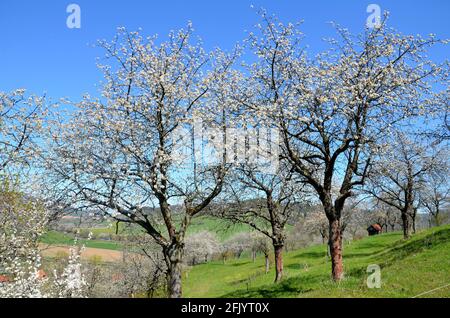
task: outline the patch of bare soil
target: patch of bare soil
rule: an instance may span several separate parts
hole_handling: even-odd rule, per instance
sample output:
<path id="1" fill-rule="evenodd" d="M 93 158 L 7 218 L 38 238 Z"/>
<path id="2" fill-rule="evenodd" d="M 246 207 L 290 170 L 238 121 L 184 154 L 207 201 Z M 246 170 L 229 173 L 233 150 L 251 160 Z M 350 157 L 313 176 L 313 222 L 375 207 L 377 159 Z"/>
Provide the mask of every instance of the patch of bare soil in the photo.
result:
<path id="1" fill-rule="evenodd" d="M 95 248 L 85 248 L 82 252 L 81 256 L 82 260 L 95 260 L 103 262 L 117 262 L 122 260 L 123 256 L 123 252 L 119 251 L 103 249 Z M 70 251 L 68 246 L 56 245 L 40 244 L 41 255 L 44 257 L 56 257 L 65 255 L 69 255 Z"/>

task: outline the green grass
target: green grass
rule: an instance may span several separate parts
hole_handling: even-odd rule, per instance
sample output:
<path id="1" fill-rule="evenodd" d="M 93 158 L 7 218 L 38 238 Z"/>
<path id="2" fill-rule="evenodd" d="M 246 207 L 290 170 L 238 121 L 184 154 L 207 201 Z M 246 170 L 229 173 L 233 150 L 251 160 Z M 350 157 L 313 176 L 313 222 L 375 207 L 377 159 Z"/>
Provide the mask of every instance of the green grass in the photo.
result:
<path id="1" fill-rule="evenodd" d="M 140 226 L 133 224 L 131 224 L 119 223 L 117 227 L 117 234 L 116 231 L 116 224 L 115 222 L 109 223 L 104 222 L 106 223 L 101 224 L 101 226 L 89 228 L 80 228 L 79 230 L 88 232 L 92 232 L 94 235 L 103 234 L 109 234 L 116 235 L 114 234 L 123 235 L 139 234 L 143 232 L 143 230 Z"/>
<path id="2" fill-rule="evenodd" d="M 251 227 L 245 224 L 232 224 L 229 222 L 221 220 L 220 219 L 206 216 L 202 216 L 200 217 L 194 218 L 188 228 L 187 234 L 188 236 L 202 231 L 208 231 L 216 234 L 218 239 L 223 242 L 238 233 L 251 231 L 253 229 Z"/>
<path id="3" fill-rule="evenodd" d="M 242 232 L 247 232 L 252 230 L 250 226 L 243 224 L 234 224 L 215 218 L 207 216 L 201 216 L 193 219 L 189 225 L 187 235 L 191 235 L 203 231 L 208 231 L 214 233 L 220 241 L 224 241 L 236 234 Z M 109 226 L 90 228 L 85 228 L 80 230 L 91 232 L 96 235 L 103 233 L 110 234 L 116 234 L 116 227 L 114 223 L 113 226 Z M 137 234 L 143 231 L 139 226 L 135 225 L 130 226 L 119 223 L 118 234 L 124 235 L 131 234 Z M 163 233 L 164 229 L 162 229 Z"/>
<path id="4" fill-rule="evenodd" d="M 233 260 L 226 263 L 212 262 L 194 267 L 184 275 L 184 296 L 189 297 L 311 297 L 412 297 L 445 285 L 450 284 L 450 225 L 431 229 L 414 235 L 410 240 L 405 241 L 400 233 L 389 233 L 344 244 L 344 259 L 345 277 L 343 281 L 335 284 L 330 278 L 331 265 L 326 255 L 326 246 L 315 246 L 285 254 L 284 260 L 285 270 L 285 278 L 280 284 L 273 284 L 274 274 L 272 270 L 269 274 L 264 274 L 264 261 L 261 256 L 254 264 L 250 259 Z M 369 264 L 378 264 L 381 268 L 382 285 L 380 289 L 369 289 L 366 284 L 367 276 L 366 270 Z M 450 286 L 446 287 L 419 297 L 450 297 Z"/>
<path id="5" fill-rule="evenodd" d="M 54 231 L 50 231 L 46 233 L 41 237 L 41 243 L 52 245 L 65 245 L 70 246 L 74 244 L 74 237 L 70 235 L 63 233 Z M 119 250 L 123 247 L 120 243 L 114 241 L 92 240 L 79 239 L 77 243 L 80 245 L 85 245 L 86 247 L 113 250 Z"/>
<path id="6" fill-rule="evenodd" d="M 220 241 L 224 241 L 237 233 L 250 231 L 252 229 L 249 226 L 241 224 L 230 224 L 216 218 L 203 216 L 196 218 L 194 218 L 188 229 L 188 236 L 203 231 L 209 231 L 216 234 Z M 55 231 L 50 231 L 42 236 L 41 241 L 43 243 L 53 245 L 73 245 L 74 237 L 75 236 Z M 87 247 L 114 250 L 120 250 L 122 247 L 121 242 L 101 240 L 91 240 L 79 239 L 78 243 Z M 98 235 L 102 233 L 111 234 L 115 234 L 116 229 L 114 223 L 113 226 L 108 226 L 92 228 L 82 228 L 81 231 L 87 232 L 91 232 L 95 235 Z M 142 229 L 137 226 L 125 226 L 122 222 L 119 226 L 118 233 L 124 235 L 142 233 Z"/>

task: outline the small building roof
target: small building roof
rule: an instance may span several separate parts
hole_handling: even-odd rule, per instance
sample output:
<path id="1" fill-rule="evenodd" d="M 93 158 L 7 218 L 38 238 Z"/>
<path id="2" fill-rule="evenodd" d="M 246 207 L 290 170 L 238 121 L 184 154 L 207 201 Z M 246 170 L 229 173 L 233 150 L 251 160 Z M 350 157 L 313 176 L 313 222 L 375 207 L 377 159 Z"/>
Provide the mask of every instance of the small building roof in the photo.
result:
<path id="1" fill-rule="evenodd" d="M 7 276 L 3 275 L 0 275 L 0 283 L 5 283 L 10 281 L 10 280 Z"/>

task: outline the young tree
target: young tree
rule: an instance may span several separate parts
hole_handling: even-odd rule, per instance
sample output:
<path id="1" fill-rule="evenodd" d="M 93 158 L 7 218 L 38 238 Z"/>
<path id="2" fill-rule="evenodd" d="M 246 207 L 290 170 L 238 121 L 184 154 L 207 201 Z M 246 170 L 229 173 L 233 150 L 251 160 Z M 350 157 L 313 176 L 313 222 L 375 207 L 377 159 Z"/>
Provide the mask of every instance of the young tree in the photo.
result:
<path id="1" fill-rule="evenodd" d="M 265 274 L 269 273 L 270 269 L 270 259 L 271 245 L 272 245 L 267 236 L 259 232 L 255 232 L 253 233 L 252 234 L 252 241 L 251 245 L 252 252 L 258 253 L 262 253 L 264 255 L 265 265 Z M 281 275 L 280 278 L 281 280 Z"/>
<path id="2" fill-rule="evenodd" d="M 374 154 L 378 151 L 385 136 L 394 130 L 404 119 L 426 111 L 431 102 L 436 100 L 431 84 L 442 74 L 442 67 L 423 57 L 428 47 L 440 42 L 433 37 L 427 38 L 400 35 L 386 26 L 385 18 L 380 27 L 369 29 L 362 35 L 353 36 L 345 29 L 337 27 L 341 39 L 330 41 L 332 49 L 309 60 L 300 45 L 301 34 L 293 24 L 284 25 L 263 13 L 264 24 L 260 28 L 259 36 L 251 34 L 249 40 L 250 46 L 258 58 L 256 62 L 249 66 L 250 72 L 246 88 L 236 92 L 237 98 L 247 107 L 249 116 L 257 114 L 280 129 L 283 152 L 282 158 L 290 163 L 294 171 L 315 189 L 329 222 L 329 240 L 332 262 L 332 278 L 338 282 L 343 276 L 341 216 L 346 200 L 353 195 L 354 190 L 364 184 Z M 333 195 L 333 185 L 339 185 L 338 196 Z"/>
<path id="3" fill-rule="evenodd" d="M 368 190 L 376 199 L 396 209 L 401 213 L 401 217 L 404 237 L 405 239 L 409 238 L 411 225 L 410 220 L 414 222 L 418 207 L 418 194 L 422 186 L 425 175 L 430 172 L 439 165 L 438 158 L 429 147 L 422 146 L 418 141 L 414 141 L 410 139 L 403 133 L 398 133 L 396 138 L 388 147 L 384 153 L 378 157 L 374 165 Z"/>
<path id="4" fill-rule="evenodd" d="M 275 282 L 279 282 L 282 278 L 283 274 L 283 249 L 286 242 L 286 224 L 290 219 L 293 212 L 293 205 L 300 202 L 302 195 L 291 174 L 282 167 L 278 170 L 277 174 L 272 174 L 266 173 L 259 168 L 253 163 L 247 163 L 233 170 L 235 172 L 229 175 L 230 182 L 227 185 L 227 192 L 232 199 L 232 203 L 224 204 L 220 209 L 216 209 L 219 217 L 236 222 L 248 225 L 271 240 L 272 242 L 275 259 Z"/>
<path id="5" fill-rule="evenodd" d="M 9 280 L 0 283 L 0 298 L 28 298 L 61 297 L 67 298 L 84 297 L 85 293 L 85 281 L 81 269 L 80 256 L 81 250 L 74 246 L 71 250 L 68 264 L 63 269 L 61 275 L 43 276 L 39 244 L 39 240 L 42 234 L 46 231 L 46 227 L 50 219 L 50 214 L 45 204 L 36 200 L 29 200 L 19 191 L 13 187 L 6 181 L 1 184 L 0 195 L 0 274 L 4 275 Z"/>
<path id="6" fill-rule="evenodd" d="M 419 196 L 420 205 L 422 206 L 429 215 L 432 220 L 430 220 L 430 227 L 433 221 L 436 226 L 440 226 L 442 223 L 442 213 L 450 201 L 450 191 L 448 179 L 449 171 L 447 162 L 445 162 L 443 166 L 427 174 L 424 179 L 424 184 L 420 191 Z"/>
<path id="7" fill-rule="evenodd" d="M 74 207 L 94 206 L 119 221 L 138 224 L 151 236 L 162 249 L 167 265 L 168 293 L 170 297 L 182 297 L 181 274 L 186 231 L 192 219 L 207 207 L 221 191 L 227 167 L 222 157 L 212 164 L 197 162 L 197 156 L 181 156 L 179 136 L 182 140 L 181 147 L 197 143 L 196 138 L 182 133 L 186 130 L 192 131 L 196 116 L 203 120 L 204 125 L 219 127 L 224 125 L 224 109 L 230 108 L 227 82 L 233 80 L 231 66 L 234 58 L 217 51 L 212 55 L 205 54 L 200 44 L 192 40 L 192 29 L 189 24 L 188 29 L 170 33 L 167 41 L 156 44 L 155 38 L 143 38 L 136 32 L 128 32 L 121 29 L 112 43 L 100 42 L 106 53 L 109 65 L 101 66 L 106 82 L 104 86 L 101 99 L 93 99 L 88 96 L 78 105 L 79 110 L 70 122 L 63 125 L 60 130 L 54 132 L 52 150 L 47 161 L 47 167 L 60 197 L 66 197 Z M 201 133 L 202 127 L 197 127 L 195 134 Z"/>

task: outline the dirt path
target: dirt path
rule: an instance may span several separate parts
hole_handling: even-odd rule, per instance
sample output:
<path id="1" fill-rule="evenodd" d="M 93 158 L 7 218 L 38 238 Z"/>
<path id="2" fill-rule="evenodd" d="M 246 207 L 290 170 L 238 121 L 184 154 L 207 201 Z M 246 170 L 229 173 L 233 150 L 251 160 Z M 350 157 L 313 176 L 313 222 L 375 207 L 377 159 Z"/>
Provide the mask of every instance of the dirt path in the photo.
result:
<path id="1" fill-rule="evenodd" d="M 117 262 L 122 260 L 123 254 L 121 251 L 109 250 L 105 249 L 93 248 L 85 248 L 80 256 L 84 260 L 90 260 L 94 258 L 100 258 L 99 260 L 103 262 Z M 54 257 L 58 255 L 58 253 L 62 253 L 69 254 L 69 246 L 57 245 L 40 244 L 39 246 L 41 251 L 41 255 L 45 257 Z"/>

